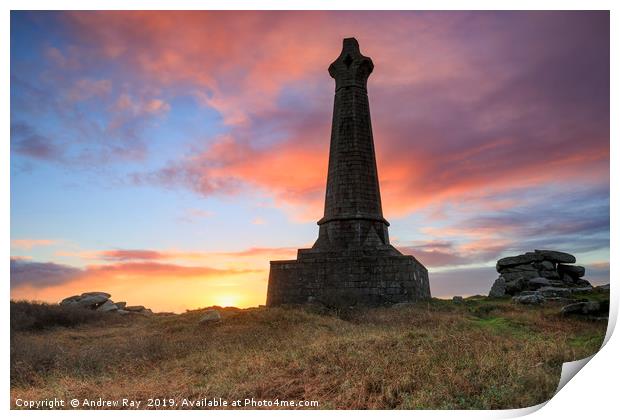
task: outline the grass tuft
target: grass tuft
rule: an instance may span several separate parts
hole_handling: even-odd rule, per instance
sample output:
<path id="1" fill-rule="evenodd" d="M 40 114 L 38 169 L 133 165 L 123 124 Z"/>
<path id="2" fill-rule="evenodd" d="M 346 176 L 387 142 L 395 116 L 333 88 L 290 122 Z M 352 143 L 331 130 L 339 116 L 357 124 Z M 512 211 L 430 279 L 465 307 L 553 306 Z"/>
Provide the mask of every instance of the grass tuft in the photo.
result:
<path id="1" fill-rule="evenodd" d="M 69 306 L 63 306 L 38 302 L 20 301 L 10 301 L 10 322 L 12 331 L 32 331 L 45 329 L 55 327 L 73 327 L 82 324 L 96 322 L 102 320 L 106 314 L 88 309 Z"/>

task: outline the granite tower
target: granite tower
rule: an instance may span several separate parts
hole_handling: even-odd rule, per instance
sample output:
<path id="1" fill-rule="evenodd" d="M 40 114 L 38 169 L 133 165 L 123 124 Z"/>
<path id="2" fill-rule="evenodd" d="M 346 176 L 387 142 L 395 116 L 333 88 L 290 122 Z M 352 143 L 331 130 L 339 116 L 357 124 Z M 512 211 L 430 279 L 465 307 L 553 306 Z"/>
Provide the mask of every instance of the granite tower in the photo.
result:
<path id="1" fill-rule="evenodd" d="M 367 90 L 367 81 L 374 68 L 372 60 L 362 55 L 356 38 L 348 38 L 343 41 L 342 53 L 329 67 L 329 73 L 335 80 L 335 92 L 324 215 L 318 222 L 320 235 L 311 249 L 299 249 L 297 259 L 289 261 L 271 261 L 267 299 L 268 306 L 290 303 L 320 302 L 329 305 L 377 305 L 431 298 L 427 269 L 412 256 L 405 256 L 390 244 L 388 233 L 389 224 L 383 216 L 374 147 Z"/>

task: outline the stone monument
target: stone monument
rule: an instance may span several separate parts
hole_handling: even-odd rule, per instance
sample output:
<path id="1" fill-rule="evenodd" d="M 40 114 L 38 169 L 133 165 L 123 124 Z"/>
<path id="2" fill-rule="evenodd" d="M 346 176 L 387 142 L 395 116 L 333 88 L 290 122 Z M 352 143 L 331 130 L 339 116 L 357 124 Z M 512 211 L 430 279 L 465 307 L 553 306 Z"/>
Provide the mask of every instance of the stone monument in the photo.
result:
<path id="1" fill-rule="evenodd" d="M 430 298 L 430 292 L 427 269 L 412 256 L 404 255 L 390 244 L 388 234 L 389 223 L 383 218 L 367 92 L 367 80 L 374 67 L 372 60 L 362 55 L 356 38 L 348 38 L 343 41 L 342 54 L 329 66 L 329 73 L 336 82 L 324 216 L 319 222 L 319 236 L 311 249 L 298 249 L 297 260 L 271 261 L 267 298 L 267 306 L 294 303 L 318 302 L 332 306 L 355 305 L 378 305 L 420 300 Z"/>

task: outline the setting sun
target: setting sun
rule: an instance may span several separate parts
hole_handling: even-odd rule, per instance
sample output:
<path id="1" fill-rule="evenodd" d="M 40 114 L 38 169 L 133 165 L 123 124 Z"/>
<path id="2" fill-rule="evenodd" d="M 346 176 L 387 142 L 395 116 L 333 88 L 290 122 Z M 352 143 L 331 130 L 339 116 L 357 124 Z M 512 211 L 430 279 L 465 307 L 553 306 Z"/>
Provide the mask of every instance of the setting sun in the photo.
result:
<path id="1" fill-rule="evenodd" d="M 212 305 L 224 307 L 241 307 L 241 298 L 237 295 L 222 295 L 220 296 L 216 296 L 212 301 Z"/>

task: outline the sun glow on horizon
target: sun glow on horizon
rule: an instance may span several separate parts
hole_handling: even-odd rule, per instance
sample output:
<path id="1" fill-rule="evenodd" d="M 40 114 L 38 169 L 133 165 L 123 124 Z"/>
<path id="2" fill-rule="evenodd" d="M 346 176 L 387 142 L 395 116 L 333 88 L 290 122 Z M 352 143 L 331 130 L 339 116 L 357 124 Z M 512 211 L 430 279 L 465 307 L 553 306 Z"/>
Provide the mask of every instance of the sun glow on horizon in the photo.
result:
<path id="1" fill-rule="evenodd" d="M 243 300 L 241 296 L 237 295 L 229 294 L 224 295 L 220 295 L 212 298 L 212 304 L 207 306 L 209 306 L 234 307 L 241 307 Z"/>

